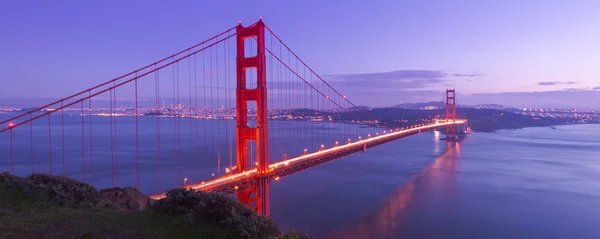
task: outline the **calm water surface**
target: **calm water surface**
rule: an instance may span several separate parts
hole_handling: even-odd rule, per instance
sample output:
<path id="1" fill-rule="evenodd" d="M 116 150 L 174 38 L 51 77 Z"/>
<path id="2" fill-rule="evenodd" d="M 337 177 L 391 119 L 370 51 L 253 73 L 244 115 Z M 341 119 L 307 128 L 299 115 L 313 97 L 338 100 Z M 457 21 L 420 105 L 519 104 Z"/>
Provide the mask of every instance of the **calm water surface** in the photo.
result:
<path id="1" fill-rule="evenodd" d="M 273 185 L 273 218 L 284 227 L 308 232 L 316 238 L 600 238 L 600 125 L 595 125 L 558 126 L 555 130 L 548 128 L 528 128 L 520 130 L 473 134 L 461 143 L 449 143 L 438 140 L 436 133 L 426 133 L 380 146 L 365 153 L 353 155 L 289 177 Z"/>
<path id="2" fill-rule="evenodd" d="M 551 128 L 528 128 L 520 130 L 472 134 L 459 144 L 438 140 L 442 136 L 437 132 L 424 133 L 399 140 L 292 175 L 272 183 L 271 201 L 272 217 L 284 230 L 296 230 L 306 232 L 314 238 L 600 238 L 600 125 L 576 125 Z M 140 118 L 140 176 L 143 180 L 140 187 L 143 192 L 154 193 L 160 187 L 167 188 L 181 185 L 183 177 L 207 179 L 217 169 L 216 158 L 222 158 L 223 164 L 221 170 L 228 165 L 231 141 L 227 134 L 230 121 L 198 121 L 198 127 L 183 118 L 181 136 L 173 131 L 176 122 L 171 119 L 161 120 L 160 155 L 160 172 L 157 171 L 155 119 Z M 112 187 L 115 182 L 111 175 L 111 159 L 109 122 L 106 117 L 94 117 L 93 139 L 94 151 L 89 153 L 88 122 L 84 122 L 85 141 L 83 155 L 81 148 L 81 117 L 66 117 L 65 175 L 81 180 L 85 180 L 101 188 Z M 333 123 L 275 122 L 269 124 L 271 160 L 280 158 L 272 155 L 299 154 L 305 148 L 318 148 L 320 144 L 317 139 L 327 142 L 334 142 L 348 130 L 372 130 Z M 136 177 L 134 122 L 131 118 L 119 118 L 117 165 L 119 171 L 118 186 L 134 186 Z M 14 131 L 15 173 L 25 175 L 31 172 L 29 128 L 24 127 Z M 34 131 L 34 164 L 36 173 L 49 171 L 47 122 L 41 121 L 32 126 Z M 55 173 L 61 172 L 60 120 L 53 117 L 52 145 L 53 169 Z M 0 137 L 0 158 L 9 159 L 9 137 L 3 133 Z M 9 160 L 1 160 L 0 169 L 10 170 Z M 93 174 L 82 175 L 81 167 L 90 168 Z M 218 145 L 210 147 L 202 146 L 207 142 Z M 90 155 L 94 157 L 93 166 L 89 162 Z"/>

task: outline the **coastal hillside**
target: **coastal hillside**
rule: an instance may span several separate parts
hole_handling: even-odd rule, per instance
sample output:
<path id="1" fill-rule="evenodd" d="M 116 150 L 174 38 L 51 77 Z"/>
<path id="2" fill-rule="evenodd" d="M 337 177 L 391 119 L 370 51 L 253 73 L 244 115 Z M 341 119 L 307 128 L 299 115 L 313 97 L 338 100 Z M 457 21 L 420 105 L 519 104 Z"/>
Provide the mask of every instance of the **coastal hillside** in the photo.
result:
<path id="1" fill-rule="evenodd" d="M 189 191 L 182 189 L 175 189 L 168 192 L 166 198 L 158 201 L 152 200 L 133 188 L 114 188 L 99 191 L 90 185 L 65 177 L 36 174 L 26 177 L 19 177 L 5 172 L 0 175 L 0 238 L 6 239 L 45 238 L 220 238 L 307 238 L 303 233 L 292 233 L 282 234 L 275 223 L 268 218 L 260 216 L 240 203 L 221 194 Z"/>

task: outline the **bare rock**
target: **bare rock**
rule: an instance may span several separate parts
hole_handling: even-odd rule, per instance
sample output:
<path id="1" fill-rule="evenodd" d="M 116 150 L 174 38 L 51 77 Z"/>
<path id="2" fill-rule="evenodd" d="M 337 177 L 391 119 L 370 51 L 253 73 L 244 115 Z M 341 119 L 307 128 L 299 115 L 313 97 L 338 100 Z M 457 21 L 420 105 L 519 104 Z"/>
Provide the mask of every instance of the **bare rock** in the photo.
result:
<path id="1" fill-rule="evenodd" d="M 131 211 L 140 211 L 144 210 L 151 205 L 154 204 L 154 200 L 151 199 L 146 195 L 140 192 L 136 189 L 131 187 L 127 187 L 123 188 L 112 188 L 101 190 L 100 193 L 103 197 L 118 205 L 122 210 Z"/>

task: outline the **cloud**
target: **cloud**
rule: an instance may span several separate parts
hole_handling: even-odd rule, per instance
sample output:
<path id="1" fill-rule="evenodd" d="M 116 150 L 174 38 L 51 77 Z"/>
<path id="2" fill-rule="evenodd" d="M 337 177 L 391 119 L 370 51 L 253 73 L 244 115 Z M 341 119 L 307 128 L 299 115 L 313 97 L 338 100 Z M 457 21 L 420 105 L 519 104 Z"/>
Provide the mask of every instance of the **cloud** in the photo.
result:
<path id="1" fill-rule="evenodd" d="M 350 95 L 368 94 L 373 95 L 385 95 L 389 94 L 396 95 L 404 94 L 403 91 L 411 91 L 427 89 L 428 87 L 444 84 L 448 81 L 446 72 L 431 70 L 399 70 L 397 71 L 383 72 L 373 73 L 355 74 L 331 75 L 327 76 L 325 80 L 335 88 Z"/>
<path id="2" fill-rule="evenodd" d="M 445 83 L 449 80 L 445 78 L 449 75 L 443 71 L 427 70 L 398 70 L 396 71 L 373 73 L 354 74 L 330 75 L 326 77 L 326 81 L 330 83 L 335 87 L 336 85 L 342 88 L 354 90 L 369 91 L 387 91 L 410 90 L 415 90 L 424 89 L 428 87 Z"/>
<path id="3" fill-rule="evenodd" d="M 551 81 L 547 82 L 538 82 L 537 84 L 541 86 L 545 86 L 562 85 L 567 85 L 578 84 L 577 82 L 573 81 L 562 82 L 554 81 Z"/>
<path id="4" fill-rule="evenodd" d="M 564 88 L 559 91 L 586 91 L 591 89 L 588 87 L 584 87 L 586 88 Z"/>
<path id="5" fill-rule="evenodd" d="M 372 73 L 353 74 L 333 75 L 328 76 L 335 80 L 336 79 L 342 79 L 348 81 L 373 80 L 376 81 L 402 80 L 407 79 L 420 79 L 439 78 L 443 78 L 447 76 L 446 72 L 431 70 L 398 70 L 396 71 Z"/>
<path id="6" fill-rule="evenodd" d="M 600 90 L 600 86 L 596 86 L 598 87 L 593 87 L 592 90 Z"/>
<path id="7" fill-rule="evenodd" d="M 483 76 L 485 75 L 481 73 L 477 73 L 465 74 L 456 73 L 451 75 L 454 77 L 476 77 Z"/>
<path id="8" fill-rule="evenodd" d="M 475 79 L 482 74 L 475 72 L 467 72 L 470 74 L 451 73 L 446 71 L 432 70 L 397 70 L 396 71 L 369 73 L 351 74 L 328 75 L 323 78 L 336 89 L 346 95 L 352 96 L 352 101 L 371 106 L 385 106 L 405 102 L 419 102 L 423 100 L 427 101 L 434 100 L 439 101 L 444 92 L 438 90 L 435 88 L 442 88 L 454 85 L 453 83 L 457 80 L 456 76 L 469 77 L 465 80 Z"/>

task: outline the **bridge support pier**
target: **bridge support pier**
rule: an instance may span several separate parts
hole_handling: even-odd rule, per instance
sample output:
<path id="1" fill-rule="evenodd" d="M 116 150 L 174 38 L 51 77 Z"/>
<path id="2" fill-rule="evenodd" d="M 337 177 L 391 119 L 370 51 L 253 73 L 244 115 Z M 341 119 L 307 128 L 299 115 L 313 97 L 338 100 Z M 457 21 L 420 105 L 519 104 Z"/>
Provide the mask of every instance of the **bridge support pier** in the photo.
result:
<path id="1" fill-rule="evenodd" d="M 269 216 L 270 210 L 270 177 L 256 177 L 256 178 L 249 179 L 249 181 L 245 183 L 247 184 L 244 189 L 237 192 L 237 199 L 243 204 L 247 206 L 261 215 L 265 216 Z"/>
<path id="2" fill-rule="evenodd" d="M 269 216 L 270 212 L 269 200 L 270 194 L 269 178 L 265 177 L 268 172 L 268 152 L 267 97 L 265 43 L 264 30 L 265 26 L 261 19 L 256 24 L 244 28 L 241 24 L 237 26 L 236 31 L 237 54 L 236 61 L 236 75 L 237 79 L 236 98 L 236 172 L 244 172 L 250 170 L 253 165 L 248 161 L 249 157 L 249 142 L 252 141 L 256 142 L 256 159 L 257 177 L 253 178 L 249 178 L 245 189 L 237 193 L 239 201 L 253 209 L 260 215 Z M 253 128 L 248 125 L 248 102 L 252 101 L 256 102 L 256 127 Z M 256 78 L 257 80 L 255 89 L 248 89 L 246 82 L 246 69 L 256 69 Z M 256 39 L 256 56 L 245 56 L 245 39 Z"/>

